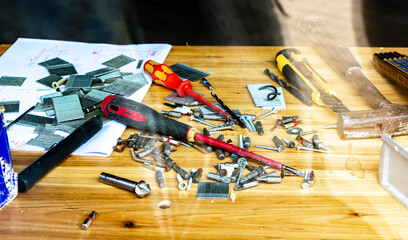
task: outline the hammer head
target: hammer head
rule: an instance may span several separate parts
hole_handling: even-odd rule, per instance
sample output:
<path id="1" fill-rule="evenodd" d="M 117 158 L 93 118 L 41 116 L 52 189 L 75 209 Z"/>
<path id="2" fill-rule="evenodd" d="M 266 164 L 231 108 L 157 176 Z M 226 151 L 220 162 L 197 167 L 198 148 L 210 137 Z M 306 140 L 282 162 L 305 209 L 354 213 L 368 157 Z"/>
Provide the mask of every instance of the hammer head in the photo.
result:
<path id="1" fill-rule="evenodd" d="M 391 136 L 408 135 L 408 105 L 388 104 L 380 108 L 371 110 L 355 111 L 339 113 L 338 118 L 337 127 L 339 135 L 342 139 L 356 139 L 379 138 L 383 132 Z"/>

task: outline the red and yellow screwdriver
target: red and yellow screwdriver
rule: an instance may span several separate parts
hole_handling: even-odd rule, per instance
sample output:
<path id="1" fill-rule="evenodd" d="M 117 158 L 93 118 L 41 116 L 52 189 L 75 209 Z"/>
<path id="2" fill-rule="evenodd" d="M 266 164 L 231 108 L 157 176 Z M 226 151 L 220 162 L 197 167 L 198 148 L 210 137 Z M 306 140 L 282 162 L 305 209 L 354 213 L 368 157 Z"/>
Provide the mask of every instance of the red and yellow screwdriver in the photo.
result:
<path id="1" fill-rule="evenodd" d="M 232 120 L 231 115 L 225 112 L 216 106 L 194 91 L 192 90 L 192 86 L 191 82 L 187 80 L 183 81 L 178 75 L 171 70 L 169 66 L 162 64 L 157 63 L 149 59 L 144 65 L 144 69 L 152 78 L 155 83 L 162 85 L 169 89 L 176 90 L 180 97 L 190 96 L 209 107 L 226 118 L 228 121 Z"/>
<path id="2" fill-rule="evenodd" d="M 240 156 L 245 157 L 259 161 L 267 165 L 292 172 L 299 176 L 303 176 L 303 172 L 284 165 L 284 164 L 268 158 L 258 155 L 254 153 L 219 140 L 201 134 L 194 128 L 186 124 L 164 116 L 153 109 L 145 105 L 123 97 L 112 95 L 107 97 L 102 101 L 101 108 L 105 115 L 112 119 L 134 128 L 151 132 L 155 132 L 171 136 L 179 140 L 193 142 L 196 140 L 207 144 L 236 154 Z"/>

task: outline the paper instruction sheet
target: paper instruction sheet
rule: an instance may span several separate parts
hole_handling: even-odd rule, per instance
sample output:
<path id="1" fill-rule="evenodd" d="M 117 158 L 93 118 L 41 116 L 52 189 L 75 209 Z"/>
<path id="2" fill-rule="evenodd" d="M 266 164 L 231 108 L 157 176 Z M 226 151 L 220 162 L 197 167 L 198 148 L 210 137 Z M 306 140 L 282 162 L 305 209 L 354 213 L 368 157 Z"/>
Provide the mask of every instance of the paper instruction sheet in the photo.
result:
<path id="1" fill-rule="evenodd" d="M 13 120 L 32 106 L 41 101 L 39 97 L 56 91 L 35 81 L 50 75 L 46 68 L 37 64 L 58 57 L 74 65 L 79 75 L 106 67 L 101 64 L 122 54 L 137 60 L 119 68 L 121 72 L 142 73 L 149 83 L 127 98 L 141 102 L 148 90 L 152 82 L 151 77 L 143 71 L 143 67 L 137 68 L 138 63 L 143 59 L 143 63 L 149 59 L 162 64 L 172 48 L 170 44 L 152 44 L 120 45 L 87 43 L 51 40 L 46 40 L 19 38 L 0 58 L 0 76 L 25 77 L 27 78 L 21 86 L 0 86 L 0 101 L 20 101 L 20 107 L 19 112 L 5 114 L 5 120 Z M 116 140 L 122 135 L 126 127 L 125 125 L 114 121 L 105 122 L 103 129 L 85 144 L 75 151 L 73 154 L 99 156 L 109 156 L 112 152 L 112 146 L 116 145 Z M 44 151 L 42 148 L 31 146 L 26 144 L 30 139 L 35 138 L 38 134 L 34 133 L 34 128 L 17 125 L 13 125 L 8 132 L 10 148 L 19 150 Z"/>

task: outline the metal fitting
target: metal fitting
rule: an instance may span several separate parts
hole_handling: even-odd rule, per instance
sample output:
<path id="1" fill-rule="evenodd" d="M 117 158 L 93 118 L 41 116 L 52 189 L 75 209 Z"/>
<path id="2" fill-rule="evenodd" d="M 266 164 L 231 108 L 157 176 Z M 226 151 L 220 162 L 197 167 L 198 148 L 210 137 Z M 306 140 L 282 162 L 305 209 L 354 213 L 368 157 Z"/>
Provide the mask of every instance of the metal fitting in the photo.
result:
<path id="1" fill-rule="evenodd" d="M 197 170 L 193 169 L 190 169 L 190 176 L 186 189 L 186 191 L 189 191 L 189 189 L 192 183 L 193 177 L 193 176 Z"/>
<path id="2" fill-rule="evenodd" d="M 225 183 L 229 184 L 230 182 L 230 178 L 228 177 L 223 177 L 218 174 L 209 172 L 207 175 L 207 179 L 213 180 L 216 181 Z"/>
<path id="3" fill-rule="evenodd" d="M 156 164 L 151 162 L 144 162 L 143 165 L 145 167 L 152 170 L 157 171 L 163 171 L 165 170 L 165 166 Z"/>
<path id="4" fill-rule="evenodd" d="M 238 138 L 239 142 L 239 148 L 243 148 L 244 147 L 243 138 L 243 134 L 239 134 L 239 140 Z"/>
<path id="5" fill-rule="evenodd" d="M 311 148 L 301 146 L 299 143 L 297 146 L 297 150 L 305 150 L 324 153 L 329 153 L 329 152 L 324 150 Z"/>
<path id="6" fill-rule="evenodd" d="M 276 114 L 277 113 L 277 109 L 274 107 L 273 106 L 272 110 L 269 111 L 262 115 L 258 117 L 258 121 L 259 120 L 263 118 L 272 114 Z"/>
<path id="7" fill-rule="evenodd" d="M 238 168 L 235 168 L 231 175 L 230 180 L 231 184 L 232 183 L 236 182 L 237 179 L 240 171 L 240 168 L 236 167 Z"/>
<path id="8" fill-rule="evenodd" d="M 296 138 L 297 141 L 304 146 L 308 148 L 313 148 L 313 144 L 309 141 L 305 139 L 299 135 L 297 135 Z"/>
<path id="9" fill-rule="evenodd" d="M 294 141 L 291 141 L 284 138 L 282 138 L 282 141 L 286 143 L 289 148 L 294 148 L 296 144 L 295 143 Z"/>
<path id="10" fill-rule="evenodd" d="M 287 129 L 291 127 L 295 127 L 299 124 L 302 123 L 302 120 L 292 120 L 294 121 L 284 124 L 285 129 Z"/>
<path id="11" fill-rule="evenodd" d="M 241 168 L 240 172 L 236 181 L 236 185 L 235 185 L 234 189 L 238 189 L 239 187 L 240 182 L 241 178 L 246 166 L 248 163 L 245 158 L 239 158 L 237 162 L 241 167 Z"/>
<path id="12" fill-rule="evenodd" d="M 278 151 L 279 153 L 279 149 L 275 147 L 260 145 L 255 145 L 255 147 L 265 149 Z"/>
<path id="13" fill-rule="evenodd" d="M 146 148 L 136 153 L 136 157 L 138 158 L 142 158 L 152 154 L 156 149 L 155 147 L 149 147 L 151 148 Z"/>
<path id="14" fill-rule="evenodd" d="M 250 137 L 245 137 L 243 141 L 244 148 L 245 150 L 249 150 L 250 144 L 251 146 L 251 141 Z"/>
<path id="15" fill-rule="evenodd" d="M 259 182 L 255 180 L 256 181 L 253 181 L 242 184 L 239 185 L 234 187 L 234 190 L 242 190 L 257 186 L 259 185 Z"/>
<path id="16" fill-rule="evenodd" d="M 240 181 L 240 185 L 241 184 L 248 182 L 258 176 L 260 176 L 264 174 L 265 172 L 264 168 L 261 166 L 259 166 L 243 177 L 242 178 Z"/>
<path id="17" fill-rule="evenodd" d="M 174 111 L 169 111 L 161 110 L 161 112 L 160 113 L 165 116 L 180 118 L 182 117 L 182 113 Z"/>
<path id="18" fill-rule="evenodd" d="M 275 137 L 274 135 L 273 140 L 278 150 L 278 152 L 280 152 L 285 149 L 285 146 L 280 139 L 276 136 Z"/>
<path id="19" fill-rule="evenodd" d="M 206 125 L 216 128 L 214 127 L 218 127 L 217 126 L 202 119 L 196 117 L 192 115 L 191 114 L 190 119 L 192 122 L 193 120 Z"/>
<path id="20" fill-rule="evenodd" d="M 164 178 L 163 171 L 157 170 L 155 173 L 155 177 L 158 184 L 160 188 L 164 188 L 165 187 L 165 183 Z"/>
<path id="21" fill-rule="evenodd" d="M 87 230 L 91 225 L 95 219 L 97 215 L 97 212 L 96 211 L 92 211 L 90 215 L 89 213 L 89 216 L 85 219 L 81 225 L 81 229 L 83 230 Z"/>
<path id="22" fill-rule="evenodd" d="M 258 120 L 255 124 L 256 131 L 257 131 L 259 135 L 263 135 L 264 133 L 263 127 L 261 122 L 259 121 Z"/>
<path id="23" fill-rule="evenodd" d="M 186 190 L 187 184 L 187 182 L 183 180 L 183 179 L 179 173 L 178 175 L 177 173 L 176 178 L 179 184 L 178 185 L 179 190 Z"/>
<path id="24" fill-rule="evenodd" d="M 211 132 L 220 131 L 229 130 L 233 130 L 234 132 L 235 128 L 235 124 L 232 125 L 220 126 L 213 128 L 209 128 L 208 131 Z"/>
<path id="25" fill-rule="evenodd" d="M 175 170 L 183 179 L 188 180 L 190 178 L 190 174 L 188 173 L 183 169 L 176 164 L 171 158 L 167 157 L 164 161 L 167 170 L 169 167 Z"/>
<path id="26" fill-rule="evenodd" d="M 99 181 L 106 184 L 126 190 L 135 193 L 137 197 L 142 198 L 147 196 L 150 192 L 150 186 L 143 180 L 137 182 L 127 179 L 103 172 L 102 172 L 99 177 Z"/>
<path id="27" fill-rule="evenodd" d="M 217 157 L 219 160 L 223 160 L 225 159 L 225 155 L 223 150 L 218 148 L 216 148 L 215 152 Z M 224 137 L 224 135 L 220 135 L 216 138 L 218 139 L 216 140 L 223 141 Z"/>
<path id="28" fill-rule="evenodd" d="M 192 182 L 195 183 L 199 183 L 202 176 L 203 169 L 201 168 L 199 168 L 194 174 L 192 178 Z"/>

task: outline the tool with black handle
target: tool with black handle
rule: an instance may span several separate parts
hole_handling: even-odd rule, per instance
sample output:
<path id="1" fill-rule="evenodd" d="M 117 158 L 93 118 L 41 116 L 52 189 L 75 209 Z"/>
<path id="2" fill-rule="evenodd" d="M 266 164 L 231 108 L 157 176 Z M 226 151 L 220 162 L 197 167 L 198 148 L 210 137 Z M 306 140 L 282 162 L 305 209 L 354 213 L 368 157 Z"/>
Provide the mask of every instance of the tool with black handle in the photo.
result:
<path id="1" fill-rule="evenodd" d="M 302 177 L 304 172 L 294 169 L 274 160 L 261 156 L 246 150 L 201 134 L 194 128 L 188 125 L 166 117 L 153 109 L 145 105 L 122 97 L 112 95 L 105 98 L 102 102 L 102 110 L 105 115 L 112 119 L 132 127 L 143 130 L 159 132 L 165 135 L 169 135 L 180 140 L 185 141 L 194 142 L 195 140 L 200 141 L 215 147 L 237 154 L 237 155 L 259 161 L 267 165 L 292 172 Z"/>

